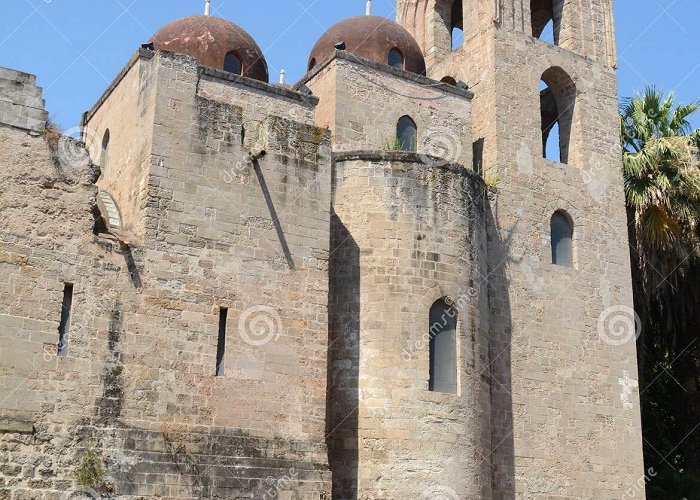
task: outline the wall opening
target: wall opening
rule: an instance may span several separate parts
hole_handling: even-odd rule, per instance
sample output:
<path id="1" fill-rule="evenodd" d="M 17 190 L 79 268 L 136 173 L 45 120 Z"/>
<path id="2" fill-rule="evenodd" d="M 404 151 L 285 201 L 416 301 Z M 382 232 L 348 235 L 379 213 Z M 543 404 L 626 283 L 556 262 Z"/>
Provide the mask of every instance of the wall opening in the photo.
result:
<path id="1" fill-rule="evenodd" d="M 451 37 L 451 50 L 454 51 L 462 47 L 464 42 L 464 32 L 463 11 L 462 0 L 455 0 L 452 4 L 450 15 L 450 25 L 449 25 Z"/>
<path id="2" fill-rule="evenodd" d="M 483 164 L 484 142 L 484 138 L 480 138 L 473 142 L 473 171 L 480 175 L 483 175 Z"/>
<path id="3" fill-rule="evenodd" d="M 542 143 L 543 158 L 562 163 L 569 163 L 570 149 L 576 102 L 576 88 L 572 79 L 559 66 L 547 70 L 542 76 L 539 87 Z"/>
<path id="4" fill-rule="evenodd" d="M 404 59 L 403 54 L 396 48 L 394 48 L 389 51 L 388 56 L 388 64 L 393 67 L 399 69 L 404 69 Z"/>
<path id="5" fill-rule="evenodd" d="M 224 62 L 224 70 L 228 72 L 240 75 L 242 74 L 242 62 L 239 56 L 235 52 L 231 51 L 226 54 Z"/>
<path id="6" fill-rule="evenodd" d="M 225 349 L 226 331 L 226 327 L 228 308 L 224 307 L 219 307 L 219 314 L 218 337 L 216 359 L 215 376 L 224 376 L 224 361 Z"/>
<path id="7" fill-rule="evenodd" d="M 101 154 L 100 163 L 103 175 L 107 175 L 106 174 L 108 168 L 109 156 L 109 152 L 110 132 L 107 128 L 103 136 L 101 147 Z"/>
<path id="8" fill-rule="evenodd" d="M 413 119 L 407 115 L 400 117 L 397 123 L 397 129 L 396 133 L 397 141 L 400 150 L 416 152 L 417 148 L 417 126 Z"/>
<path id="9" fill-rule="evenodd" d="M 462 0 L 443 0 L 434 2 L 436 18 L 437 22 L 434 26 L 434 46 L 446 55 L 448 52 L 457 50 L 464 45 L 464 35 L 463 4 Z"/>
<path id="10" fill-rule="evenodd" d="M 58 355 L 63 357 L 68 354 L 68 337 L 71 317 L 73 296 L 73 283 L 65 283 L 64 286 L 62 303 L 59 327 L 59 337 L 57 349 Z"/>
<path id="11" fill-rule="evenodd" d="M 564 0 L 531 0 L 531 20 L 532 36 L 540 39 L 554 45 L 559 45 L 561 24 Z"/>
<path id="12" fill-rule="evenodd" d="M 456 335 L 457 311 L 446 303 L 444 299 L 440 299 L 433 304 L 430 310 L 429 317 L 429 391 L 457 394 L 457 362 Z"/>
<path id="13" fill-rule="evenodd" d="M 451 41 L 451 51 L 455 51 L 462 47 L 464 42 L 464 33 L 462 29 L 458 27 L 454 27 L 452 30 Z"/>
<path id="14" fill-rule="evenodd" d="M 456 82 L 455 78 L 454 78 L 450 76 L 444 76 L 440 81 L 451 85 L 456 86 L 457 82 Z"/>
<path id="15" fill-rule="evenodd" d="M 308 67 L 308 71 L 309 71 L 313 70 L 317 63 L 315 58 L 312 58 L 309 63 Z"/>
<path id="16" fill-rule="evenodd" d="M 573 267 L 574 263 L 573 254 L 573 226 L 571 218 L 568 214 L 560 210 L 553 214 L 550 222 L 551 238 L 552 264 L 568 267 Z"/>

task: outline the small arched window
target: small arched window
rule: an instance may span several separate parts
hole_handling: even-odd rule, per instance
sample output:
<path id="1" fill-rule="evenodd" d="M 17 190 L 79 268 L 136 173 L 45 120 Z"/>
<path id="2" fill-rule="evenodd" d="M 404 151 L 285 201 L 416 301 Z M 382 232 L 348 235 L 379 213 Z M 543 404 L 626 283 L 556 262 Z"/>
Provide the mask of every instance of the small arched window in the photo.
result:
<path id="1" fill-rule="evenodd" d="M 110 133 L 108 128 L 103 136 L 101 147 L 101 155 L 100 162 L 103 173 L 107 173 L 109 158 L 109 151 Z"/>
<path id="2" fill-rule="evenodd" d="M 308 71 L 309 71 L 313 70 L 317 63 L 315 58 L 312 58 L 309 63 L 308 67 Z"/>
<path id="3" fill-rule="evenodd" d="M 573 227 L 570 217 L 562 211 L 558 211 L 553 214 L 550 223 L 551 233 L 552 264 L 568 267 L 573 267 L 573 246 L 572 242 L 573 236 Z"/>
<path id="4" fill-rule="evenodd" d="M 429 317 L 429 391 L 457 394 L 457 371 L 456 338 L 457 311 L 441 298 L 433 304 L 430 310 Z"/>
<path id="5" fill-rule="evenodd" d="M 224 66 L 224 70 L 228 72 L 240 75 L 242 74 L 242 63 L 240 57 L 234 52 L 228 52 L 225 57 Z"/>
<path id="6" fill-rule="evenodd" d="M 404 58 L 401 52 L 396 48 L 394 48 L 389 51 L 388 58 L 388 64 L 393 67 L 399 69 L 404 69 Z"/>
<path id="7" fill-rule="evenodd" d="M 417 127 L 413 119 L 406 115 L 404 115 L 397 121 L 397 141 L 400 149 L 404 151 L 410 151 L 415 152 L 417 148 Z"/>
<path id="8" fill-rule="evenodd" d="M 450 76 L 446 76 L 441 79 L 441 82 L 446 83 L 451 85 L 456 86 L 457 82 L 456 82 L 455 78 L 454 78 Z"/>

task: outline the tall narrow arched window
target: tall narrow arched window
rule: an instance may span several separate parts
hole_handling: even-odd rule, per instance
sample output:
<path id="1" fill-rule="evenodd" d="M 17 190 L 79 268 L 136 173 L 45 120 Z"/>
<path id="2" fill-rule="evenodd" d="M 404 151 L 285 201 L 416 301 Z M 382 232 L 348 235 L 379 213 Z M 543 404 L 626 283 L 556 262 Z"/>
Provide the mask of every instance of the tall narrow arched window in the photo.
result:
<path id="1" fill-rule="evenodd" d="M 456 335 L 457 313 L 455 309 L 449 305 L 441 298 L 433 304 L 430 310 L 429 317 L 429 391 L 457 394 L 457 362 Z"/>
<path id="2" fill-rule="evenodd" d="M 462 0 L 453 0 L 450 11 L 450 27 L 451 49 L 453 52 L 463 46 L 464 39 L 463 4 Z"/>
<path id="3" fill-rule="evenodd" d="M 388 56 L 388 64 L 393 67 L 399 69 L 404 69 L 404 58 L 401 52 L 396 48 L 394 48 L 389 51 Z"/>
<path id="4" fill-rule="evenodd" d="M 573 267 L 573 227 L 570 217 L 562 211 L 558 211 L 553 214 L 550 222 L 551 232 L 551 240 L 552 264 L 568 267 Z"/>
<path id="5" fill-rule="evenodd" d="M 554 45 L 559 45 L 561 23 L 564 6 L 564 0 L 531 0 L 531 25 L 533 37 L 538 38 Z"/>
<path id="6" fill-rule="evenodd" d="M 442 21 L 433 23 L 432 29 L 435 48 L 446 56 L 450 51 L 454 51 L 463 46 L 465 25 L 464 24 L 464 4 L 463 0 L 442 0 L 432 3 L 435 7 L 434 15 L 436 20 Z"/>
<path id="7" fill-rule="evenodd" d="M 228 72 L 240 75 L 242 74 L 242 63 L 240 57 L 234 52 L 228 52 L 225 57 L 224 64 L 224 70 Z"/>
<path id="8" fill-rule="evenodd" d="M 109 151 L 110 133 L 108 128 L 103 136 L 101 147 L 101 153 L 100 164 L 103 174 L 106 174 L 108 168 L 109 156 Z"/>
<path id="9" fill-rule="evenodd" d="M 564 70 L 558 67 L 552 67 L 542 75 L 540 85 L 540 109 L 543 157 L 557 162 L 568 163 L 570 157 L 572 133 L 574 121 L 577 93 L 575 83 Z"/>
<path id="10" fill-rule="evenodd" d="M 397 123 L 397 141 L 401 150 L 406 151 L 411 151 L 415 152 L 417 148 L 417 127 L 413 119 L 406 115 L 400 117 Z"/>

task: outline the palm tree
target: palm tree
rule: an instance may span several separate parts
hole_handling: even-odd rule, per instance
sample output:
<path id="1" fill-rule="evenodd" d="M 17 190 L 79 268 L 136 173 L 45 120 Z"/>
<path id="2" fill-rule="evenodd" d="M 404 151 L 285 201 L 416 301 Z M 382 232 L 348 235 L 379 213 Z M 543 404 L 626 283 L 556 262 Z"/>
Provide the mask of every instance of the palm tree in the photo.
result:
<path id="1" fill-rule="evenodd" d="M 700 417 L 700 373 L 698 333 L 700 329 L 700 162 L 700 130 L 692 130 L 688 117 L 700 109 L 700 102 L 675 106 L 673 93 L 666 96 L 657 88 L 649 87 L 624 103 L 621 110 L 621 140 L 623 148 L 623 171 L 630 236 L 635 308 L 642 321 L 642 333 L 638 342 L 640 382 L 647 466 L 658 464 L 657 450 L 668 454 L 666 463 L 674 463 L 673 470 L 654 486 L 660 492 L 658 497 L 649 489 L 650 498 L 665 498 L 686 488 L 695 488 L 700 477 L 700 438 L 693 435 L 679 443 Z"/>
<path id="2" fill-rule="evenodd" d="M 674 107 L 674 95 L 663 96 L 659 89 L 648 86 L 643 93 L 626 101 L 622 109 L 621 129 L 623 149 L 623 169 L 625 180 L 625 191 L 628 207 L 632 210 L 634 230 L 641 243 L 657 257 L 670 253 L 685 259 L 698 244 L 698 219 L 700 215 L 700 170 L 698 166 L 697 148 L 700 143 L 700 130 L 692 131 L 688 118 L 700 108 L 700 102 Z"/>

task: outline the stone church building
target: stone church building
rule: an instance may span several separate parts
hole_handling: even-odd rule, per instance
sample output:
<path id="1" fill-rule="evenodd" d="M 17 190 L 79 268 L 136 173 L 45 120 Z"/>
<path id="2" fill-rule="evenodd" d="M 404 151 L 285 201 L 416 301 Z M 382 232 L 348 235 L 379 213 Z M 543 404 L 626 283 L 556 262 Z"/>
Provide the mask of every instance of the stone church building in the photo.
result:
<path id="1" fill-rule="evenodd" d="M 247 33 L 232 22 L 209 15 L 186 17 L 166 25 L 135 53 L 83 119 L 80 138 L 60 137 L 49 127 L 41 91 L 32 75 L 0 68 L 0 499 L 126 498 L 200 498 L 304 500 L 619 499 L 644 475 L 628 242 L 620 157 L 612 0 L 397 0 L 397 22 L 369 14 L 340 21 L 321 37 L 306 60 L 308 73 L 296 84 L 271 83 L 263 52 Z"/>

